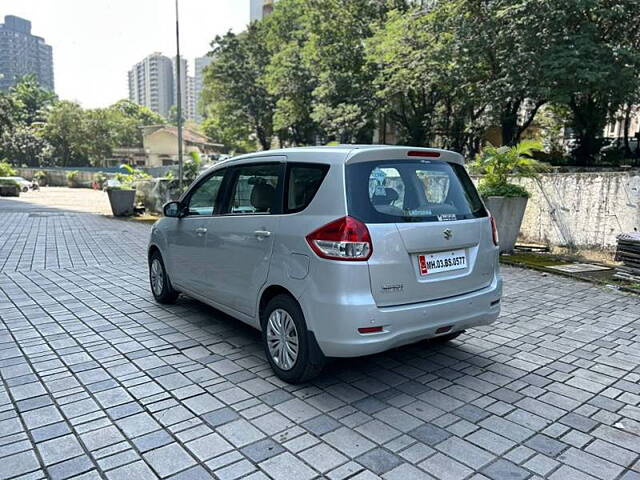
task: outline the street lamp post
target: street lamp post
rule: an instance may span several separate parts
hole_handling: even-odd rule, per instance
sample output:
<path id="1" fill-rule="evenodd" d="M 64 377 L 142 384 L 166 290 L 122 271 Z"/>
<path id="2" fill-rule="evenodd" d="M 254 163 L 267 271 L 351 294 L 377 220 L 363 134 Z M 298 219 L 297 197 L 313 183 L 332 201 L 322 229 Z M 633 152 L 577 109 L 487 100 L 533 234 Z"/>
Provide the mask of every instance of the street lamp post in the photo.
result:
<path id="1" fill-rule="evenodd" d="M 177 50 L 176 61 L 176 85 L 177 107 L 177 121 L 178 143 L 178 168 L 179 188 L 181 194 L 183 190 L 183 142 L 182 119 L 181 83 L 181 67 L 180 52 L 179 27 L 178 0 L 175 0 L 176 24 L 176 46 Z"/>

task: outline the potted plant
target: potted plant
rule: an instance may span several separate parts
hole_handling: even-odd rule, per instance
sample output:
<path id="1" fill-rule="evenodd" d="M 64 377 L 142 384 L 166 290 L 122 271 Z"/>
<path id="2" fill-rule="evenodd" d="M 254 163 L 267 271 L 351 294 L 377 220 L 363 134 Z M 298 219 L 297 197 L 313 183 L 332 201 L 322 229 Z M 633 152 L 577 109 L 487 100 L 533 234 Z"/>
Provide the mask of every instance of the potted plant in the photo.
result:
<path id="1" fill-rule="evenodd" d="M 116 216 L 129 216 L 133 215 L 135 203 L 136 195 L 135 183 L 140 180 L 151 178 L 149 175 L 128 165 L 124 164 L 119 167 L 128 173 L 117 173 L 115 177 L 119 184 L 116 186 L 109 186 L 106 188 L 113 215 Z"/>
<path id="2" fill-rule="evenodd" d="M 532 157 L 535 152 L 542 150 L 542 145 L 535 141 L 524 141 L 513 147 L 504 146 L 499 148 L 488 144 L 470 165 L 471 173 L 483 175 L 478 184 L 478 189 L 488 209 L 495 219 L 499 235 L 501 252 L 509 252 L 513 251 L 528 202 L 529 193 L 524 187 L 510 182 L 511 178 L 535 178 L 538 173 L 549 169 L 548 165 L 537 160 Z"/>
<path id="3" fill-rule="evenodd" d="M 68 185 L 71 188 L 76 188 L 80 186 L 78 176 L 79 178 L 79 171 L 75 170 L 77 171 L 71 171 L 67 172 L 66 176 Z"/>
<path id="4" fill-rule="evenodd" d="M 121 184 L 117 186 L 108 186 L 106 190 L 109 200 L 112 212 L 114 216 L 129 216 L 133 215 L 134 209 L 136 190 L 129 184 Z"/>
<path id="5" fill-rule="evenodd" d="M 16 197 L 20 196 L 20 186 L 15 180 L 4 178 L 0 178 L 0 196 L 8 197 L 9 196 Z"/>
<path id="6" fill-rule="evenodd" d="M 46 172 L 42 170 L 38 170 L 40 171 L 35 172 L 33 179 L 36 181 L 39 186 L 47 186 L 48 184 L 48 176 Z"/>

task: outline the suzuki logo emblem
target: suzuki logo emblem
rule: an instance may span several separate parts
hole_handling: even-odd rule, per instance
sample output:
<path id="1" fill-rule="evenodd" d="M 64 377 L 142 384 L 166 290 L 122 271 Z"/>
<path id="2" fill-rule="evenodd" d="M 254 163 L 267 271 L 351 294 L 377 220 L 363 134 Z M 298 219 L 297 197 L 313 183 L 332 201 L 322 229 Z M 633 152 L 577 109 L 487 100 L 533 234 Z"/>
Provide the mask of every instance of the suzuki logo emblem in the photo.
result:
<path id="1" fill-rule="evenodd" d="M 450 240 L 452 238 L 453 234 L 451 230 L 450 229 L 446 229 L 443 231 L 443 235 L 446 240 Z"/>

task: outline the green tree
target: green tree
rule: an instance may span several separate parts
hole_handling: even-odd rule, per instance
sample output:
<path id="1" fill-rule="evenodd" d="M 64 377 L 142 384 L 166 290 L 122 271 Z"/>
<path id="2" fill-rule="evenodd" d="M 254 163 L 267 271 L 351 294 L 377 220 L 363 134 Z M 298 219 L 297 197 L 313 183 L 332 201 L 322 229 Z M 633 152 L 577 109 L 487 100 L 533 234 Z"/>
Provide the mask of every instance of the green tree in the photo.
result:
<path id="1" fill-rule="evenodd" d="M 369 0 L 313 0 L 308 3 L 308 38 L 302 51 L 304 60 L 317 84 L 313 91 L 314 106 L 311 116 L 320 126 L 326 134 L 326 140 L 336 140 L 342 143 L 370 143 L 372 139 L 377 105 L 374 93 L 375 66 L 367 60 L 365 48 L 365 39 L 372 35 L 373 22 L 380 20 L 386 8 L 386 2 L 373 2 Z"/>
<path id="2" fill-rule="evenodd" d="M 571 113 L 571 126 L 577 139 L 577 148 L 574 153 L 578 164 L 588 165 L 597 160 L 606 121 L 626 103 L 632 103 L 633 97 L 640 84 L 640 26 L 634 13 L 638 10 L 637 0 L 620 0 L 613 2 L 606 0 L 541 0 L 536 3 L 543 21 L 538 30 L 544 33 L 546 42 L 550 45 L 549 52 L 543 63 L 543 69 L 553 88 L 554 101 L 568 105 Z"/>
<path id="3" fill-rule="evenodd" d="M 313 91 L 317 84 L 309 68 L 305 63 L 302 54 L 302 49 L 308 38 L 308 17 L 306 12 L 309 7 L 305 0 L 281 0 L 271 15 L 262 20 L 260 26 L 264 33 L 265 43 L 271 58 L 265 72 L 265 82 L 268 92 L 276 99 L 273 119 L 274 127 L 282 141 L 297 145 L 314 144 L 318 127 L 311 117 L 313 106 Z"/>
<path id="4" fill-rule="evenodd" d="M 121 100 L 108 108 L 119 115 L 116 123 L 117 135 L 117 146 L 130 147 L 142 147 L 142 127 L 152 125 L 162 125 L 166 124 L 166 120 L 160 115 L 152 111 L 147 107 L 139 105 L 129 100 Z"/>
<path id="5" fill-rule="evenodd" d="M 19 166 L 25 165 L 31 167 L 45 165 L 49 162 L 51 153 L 51 147 L 46 140 L 42 138 L 34 128 L 22 125 L 19 125 L 9 132 L 5 132 L 0 138 L 0 149 L 3 155 L 8 161 L 14 165 Z"/>
<path id="6" fill-rule="evenodd" d="M 16 121 L 30 126 L 35 122 L 39 122 L 43 120 L 46 114 L 46 109 L 54 104 L 57 100 L 57 96 L 51 91 L 41 88 L 34 75 L 27 75 L 21 79 L 18 83 L 9 89 L 9 93 L 15 105 L 17 115 Z"/>
<path id="7" fill-rule="evenodd" d="M 48 141 L 52 148 L 52 157 L 55 164 L 61 166 L 82 166 L 88 164 L 87 137 L 85 126 L 85 113 L 78 103 L 67 101 L 60 101 L 48 110 L 42 130 L 42 137 Z"/>
<path id="8" fill-rule="evenodd" d="M 540 12 L 537 6 L 538 0 L 497 0 L 489 2 L 482 0 L 455 0 L 451 2 L 442 2 L 437 9 L 447 12 L 442 18 L 453 38 L 454 47 L 450 54 L 450 61 L 455 63 L 458 82 L 468 85 L 481 104 L 487 105 L 486 113 L 492 122 L 500 127 L 503 144 L 512 146 L 518 143 L 524 131 L 529 127 L 539 108 L 549 100 L 550 87 L 545 81 L 542 65 L 549 52 L 548 42 L 541 38 Z"/>
<path id="9" fill-rule="evenodd" d="M 206 71 L 203 98 L 209 120 L 204 128 L 208 134 L 234 148 L 245 146 L 249 134 L 254 137 L 264 151 L 272 147 L 274 100 L 267 90 L 264 80 L 265 69 L 269 63 L 270 57 L 264 41 L 262 31 L 257 22 L 248 27 L 246 31 L 238 35 L 231 32 L 215 38 L 210 55 L 215 59 Z"/>

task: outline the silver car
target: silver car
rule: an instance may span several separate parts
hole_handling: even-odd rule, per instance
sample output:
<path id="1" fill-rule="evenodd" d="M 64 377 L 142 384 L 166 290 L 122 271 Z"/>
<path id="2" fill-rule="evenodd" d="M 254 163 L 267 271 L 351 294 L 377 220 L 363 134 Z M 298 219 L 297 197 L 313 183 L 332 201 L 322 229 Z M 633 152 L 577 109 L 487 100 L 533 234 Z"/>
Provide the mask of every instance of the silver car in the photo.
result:
<path id="1" fill-rule="evenodd" d="M 498 262 L 498 240 L 495 225 L 466 172 L 460 153 L 418 147 L 350 146 L 297 148 L 260 152 L 223 161 L 202 174 L 178 201 L 165 204 L 163 217 L 153 227 L 148 251 L 151 289 L 157 302 L 170 303 L 181 293 L 204 302 L 260 330 L 267 358 L 278 377 L 290 383 L 301 382 L 317 374 L 327 358 L 368 355 L 433 337 L 447 342 L 470 327 L 490 324 L 499 316 L 502 285 Z"/>

